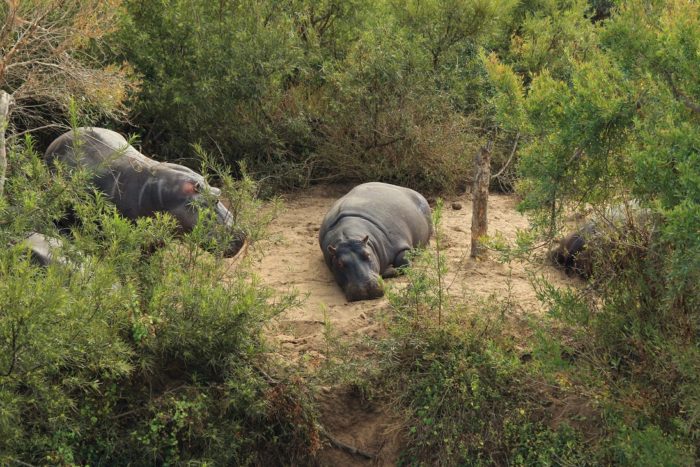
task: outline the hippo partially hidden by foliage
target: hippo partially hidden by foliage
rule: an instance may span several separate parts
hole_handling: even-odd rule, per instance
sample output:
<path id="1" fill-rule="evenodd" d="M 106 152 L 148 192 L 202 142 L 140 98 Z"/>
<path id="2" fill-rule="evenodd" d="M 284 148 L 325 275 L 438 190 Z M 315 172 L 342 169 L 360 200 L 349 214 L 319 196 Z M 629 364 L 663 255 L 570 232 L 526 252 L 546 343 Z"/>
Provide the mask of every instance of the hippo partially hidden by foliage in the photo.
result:
<path id="1" fill-rule="evenodd" d="M 352 301 L 377 298 L 384 294 L 379 277 L 391 277 L 397 274 L 396 269 L 407 264 L 406 254 L 410 249 L 427 244 L 432 233 L 431 210 L 425 198 L 414 190 L 384 183 L 373 182 L 360 185 L 335 202 L 323 220 L 319 233 L 319 241 L 326 263 L 333 273 L 337 282 L 343 289 L 348 300 Z"/>
<path id="2" fill-rule="evenodd" d="M 58 161 L 71 167 L 84 167 L 93 173 L 93 182 L 116 206 L 120 213 L 130 219 L 152 216 L 159 212 L 168 213 L 176 219 L 182 232 L 191 232 L 198 222 L 201 207 L 209 207 L 215 212 L 217 223 L 224 227 L 226 240 L 224 255 L 228 257 L 235 255 L 243 245 L 244 235 L 234 228 L 232 215 L 218 199 L 221 192 L 216 188 L 209 186 L 203 176 L 179 164 L 157 162 L 140 153 L 119 134 L 108 129 L 86 127 L 65 133 L 52 142 L 45 155 L 48 162 Z"/>
<path id="3" fill-rule="evenodd" d="M 26 237 L 20 244 L 28 248 L 30 252 L 32 262 L 40 266 L 46 267 L 55 262 L 67 264 L 68 260 L 60 254 L 60 250 L 64 247 L 63 242 L 59 238 L 49 237 L 39 233 L 33 232 Z"/>
<path id="4" fill-rule="evenodd" d="M 590 278 L 594 272 L 594 265 L 599 270 L 601 266 L 605 265 L 606 269 L 622 267 L 631 260 L 630 255 L 641 256 L 643 250 L 648 246 L 655 231 L 656 220 L 650 211 L 639 207 L 637 202 L 628 202 L 627 204 L 619 205 L 607 209 L 602 213 L 589 220 L 576 230 L 560 240 L 558 246 L 551 252 L 551 259 L 555 265 L 564 269 L 567 274 L 574 273 L 586 279 Z"/>
<path id="5" fill-rule="evenodd" d="M 559 241 L 559 245 L 552 251 L 552 260 L 556 266 L 561 267 L 568 274 L 574 273 L 579 275 L 584 278 L 590 277 L 592 270 L 592 250 L 588 247 L 587 243 L 594 240 L 597 232 L 594 223 L 588 222 L 577 230 L 571 233 Z"/>

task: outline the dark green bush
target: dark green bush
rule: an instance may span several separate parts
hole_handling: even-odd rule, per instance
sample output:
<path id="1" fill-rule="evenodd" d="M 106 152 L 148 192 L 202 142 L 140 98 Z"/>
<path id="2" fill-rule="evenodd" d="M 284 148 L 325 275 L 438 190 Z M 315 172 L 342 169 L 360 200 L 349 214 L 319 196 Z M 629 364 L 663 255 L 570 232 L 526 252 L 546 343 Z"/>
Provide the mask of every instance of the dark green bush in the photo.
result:
<path id="1" fill-rule="evenodd" d="M 505 303 L 474 308 L 450 299 L 446 293 L 442 300 L 444 310 L 439 324 L 435 284 L 429 284 L 434 273 L 416 270 L 435 263 L 435 258 L 426 253 L 408 272 L 409 284 L 405 291 L 393 293 L 390 298 L 396 314 L 390 327 L 391 337 L 379 347 L 384 351 L 381 381 L 405 411 L 408 442 L 404 454 L 404 462 L 411 465 L 550 465 L 564 463 L 582 464 L 590 456 L 579 432 L 563 425 L 553 429 L 550 418 L 543 414 L 543 400 L 539 400 L 537 377 L 527 364 L 522 363 L 510 335 L 509 305 Z"/>
<path id="2" fill-rule="evenodd" d="M 175 222 L 168 216 L 131 222 L 119 216 L 103 197 L 87 195 L 85 174 L 51 176 L 29 142 L 10 148 L 10 175 L 0 210 L 0 242 L 15 245 L 0 252 L 0 464 L 20 462 L 47 465 L 134 465 L 198 463 L 233 465 L 305 462 L 319 447 L 318 435 L 306 392 L 297 381 L 271 382 L 262 369 L 266 364 L 260 334 L 266 320 L 295 303 L 291 296 L 273 298 L 272 291 L 260 284 L 244 261 L 231 268 L 219 252 L 207 253 L 197 247 L 199 231 L 175 240 Z M 43 269 L 31 263 L 28 251 L 18 242 L 30 229 L 56 235 L 53 222 L 70 203 L 81 222 L 72 228 L 73 239 L 64 239 L 67 264 L 55 263 Z M 227 178 L 223 187 L 237 186 L 239 198 L 230 203 L 237 206 L 240 225 L 255 227 L 248 216 L 259 207 L 251 204 L 249 180 L 239 185 Z M 152 253 L 154 243 L 162 246 Z"/>
<path id="3" fill-rule="evenodd" d="M 484 76 L 477 52 L 481 43 L 500 43 L 500 30 L 510 10 L 494 0 L 479 6 L 460 5 L 458 17 L 437 2 L 405 9 L 391 2 L 341 1 L 310 2 L 311 1 L 214 3 L 210 2 L 127 2 L 124 23 L 112 40 L 116 60 L 127 60 L 141 77 L 141 90 L 133 96 L 134 116 L 132 122 L 145 132 L 143 140 L 148 153 L 158 153 L 168 160 L 188 159 L 190 142 L 197 142 L 229 164 L 246 160 L 249 170 L 276 187 L 300 186 L 319 180 L 363 181 L 381 179 L 428 191 L 463 189 L 469 176 L 471 159 L 483 131 L 479 115 Z M 436 38 L 448 34 L 445 44 Z"/>
<path id="4" fill-rule="evenodd" d="M 520 360 L 519 343 L 513 339 L 513 326 L 525 326 L 511 315 L 513 302 L 493 298 L 474 306 L 454 297 L 449 291 L 445 280 L 446 268 L 438 243 L 437 251 L 428 250 L 414 257 L 410 268 L 405 270 L 407 285 L 388 289 L 392 312 L 388 326 L 389 336 L 378 344 L 380 366 L 370 377 L 372 382 L 386 395 L 404 418 L 404 429 L 407 440 L 400 463 L 412 465 L 549 465 L 565 463 L 582 464 L 590 454 L 583 442 L 581 433 L 562 424 L 554 428 L 541 394 L 541 381 L 535 366 Z M 439 222 L 439 208 L 435 216 Z"/>

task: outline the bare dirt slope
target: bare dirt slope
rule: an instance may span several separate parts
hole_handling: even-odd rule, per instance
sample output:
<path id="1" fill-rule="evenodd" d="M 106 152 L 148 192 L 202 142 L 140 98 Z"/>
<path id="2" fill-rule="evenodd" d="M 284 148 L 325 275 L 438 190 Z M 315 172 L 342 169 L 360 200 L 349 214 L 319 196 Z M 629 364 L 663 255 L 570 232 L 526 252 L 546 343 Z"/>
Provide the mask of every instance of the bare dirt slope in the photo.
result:
<path id="1" fill-rule="evenodd" d="M 295 289 L 306 298 L 302 307 L 285 312 L 268 331 L 269 338 L 283 359 L 301 364 L 310 373 L 324 360 L 324 312 L 337 338 L 350 340 L 360 335 L 374 336 L 381 332 L 380 313 L 388 307 L 386 299 L 348 303 L 324 262 L 318 243 L 318 229 L 324 215 L 335 200 L 347 191 L 346 187 L 326 186 L 287 196 L 283 210 L 271 226 L 272 240 L 263 246 L 266 255 L 255 267 L 264 282 L 282 292 Z M 471 201 L 468 195 L 445 200 L 442 224 L 442 249 L 448 259 L 449 274 L 447 280 L 452 292 L 476 299 L 494 294 L 502 298 L 509 294 L 517 302 L 522 313 L 540 313 L 535 293 L 528 279 L 528 271 L 543 274 L 555 283 L 571 282 L 564 275 L 547 266 L 517 263 L 503 265 L 493 260 L 475 261 L 469 258 L 470 241 Z M 321 454 L 322 465 L 394 465 L 399 454 L 400 445 L 395 421 L 385 408 L 364 406 L 340 388 L 330 387 L 319 395 L 323 426 L 341 441 L 380 456 L 372 462 L 330 447 Z M 492 195 L 489 200 L 489 234 L 501 233 L 507 240 L 514 240 L 517 229 L 528 229 L 527 219 L 515 211 L 516 200 L 512 196 Z M 452 203 L 461 203 L 462 209 L 453 209 Z"/>

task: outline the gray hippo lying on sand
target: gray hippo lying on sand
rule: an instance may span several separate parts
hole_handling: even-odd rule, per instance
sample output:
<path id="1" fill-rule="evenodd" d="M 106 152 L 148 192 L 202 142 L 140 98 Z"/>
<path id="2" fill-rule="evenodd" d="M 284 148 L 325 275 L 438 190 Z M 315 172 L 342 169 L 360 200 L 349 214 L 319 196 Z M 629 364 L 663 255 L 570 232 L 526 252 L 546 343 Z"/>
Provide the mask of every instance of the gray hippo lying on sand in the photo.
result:
<path id="1" fill-rule="evenodd" d="M 373 182 L 359 185 L 334 203 L 324 218 L 319 233 L 319 241 L 326 263 L 333 273 L 337 282 L 343 289 L 348 300 L 352 301 L 377 298 L 384 294 L 379 277 L 390 277 L 396 274 L 395 268 L 407 265 L 406 253 L 413 248 L 426 245 L 432 233 L 431 210 L 425 198 L 414 190 L 384 183 Z"/>
<path id="2" fill-rule="evenodd" d="M 121 214 L 132 220 L 153 215 L 158 212 L 169 213 L 176 219 L 182 232 L 190 232 L 197 225 L 201 207 L 208 207 L 214 210 L 218 224 L 227 232 L 224 253 L 227 257 L 234 256 L 244 244 L 244 234 L 234 228 L 232 215 L 218 199 L 220 192 L 217 188 L 209 186 L 203 176 L 179 164 L 157 162 L 140 153 L 119 134 L 108 129 L 86 127 L 65 133 L 52 142 L 44 155 L 48 162 L 58 161 L 70 167 L 84 167 L 93 173 L 93 182 L 116 206 Z"/>

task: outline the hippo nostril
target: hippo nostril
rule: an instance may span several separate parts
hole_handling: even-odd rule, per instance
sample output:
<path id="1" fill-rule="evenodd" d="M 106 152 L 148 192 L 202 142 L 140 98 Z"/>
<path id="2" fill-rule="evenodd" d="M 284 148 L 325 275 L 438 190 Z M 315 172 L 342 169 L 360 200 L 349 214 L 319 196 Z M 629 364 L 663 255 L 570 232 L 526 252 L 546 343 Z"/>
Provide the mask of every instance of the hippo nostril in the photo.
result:
<path id="1" fill-rule="evenodd" d="M 367 300 L 379 298 L 384 295 L 384 291 L 379 282 L 370 282 L 362 285 L 356 284 L 348 284 L 345 288 L 345 294 L 348 301 L 354 301 Z"/>

